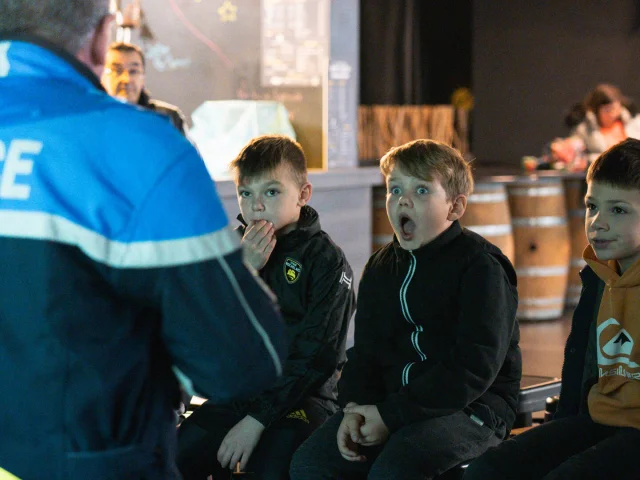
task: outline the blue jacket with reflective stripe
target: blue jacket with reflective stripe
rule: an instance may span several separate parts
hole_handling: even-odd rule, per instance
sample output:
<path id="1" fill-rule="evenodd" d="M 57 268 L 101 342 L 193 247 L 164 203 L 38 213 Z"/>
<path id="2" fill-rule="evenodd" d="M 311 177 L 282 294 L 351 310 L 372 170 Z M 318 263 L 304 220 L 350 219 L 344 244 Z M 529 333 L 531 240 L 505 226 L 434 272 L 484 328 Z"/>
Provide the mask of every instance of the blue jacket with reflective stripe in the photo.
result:
<path id="1" fill-rule="evenodd" d="M 243 265 L 237 235 L 231 230 L 214 186 L 197 152 L 163 116 L 112 99 L 102 90 L 96 77 L 74 58 L 36 39 L 0 40 L 0 314 L 0 466 L 22 478 L 80 479 L 171 478 L 176 475 L 172 455 L 175 430 L 172 408 L 178 386 L 174 372 L 203 396 L 222 402 L 254 393 L 269 386 L 280 372 L 286 341 L 273 297 Z"/>

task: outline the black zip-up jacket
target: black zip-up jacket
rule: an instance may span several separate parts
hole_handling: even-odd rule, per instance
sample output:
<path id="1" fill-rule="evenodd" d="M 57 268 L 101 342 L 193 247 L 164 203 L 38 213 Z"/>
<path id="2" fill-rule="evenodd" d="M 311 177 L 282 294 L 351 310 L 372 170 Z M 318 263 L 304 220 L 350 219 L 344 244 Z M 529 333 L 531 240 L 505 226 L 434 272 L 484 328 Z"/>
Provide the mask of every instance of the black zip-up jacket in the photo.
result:
<path id="1" fill-rule="evenodd" d="M 428 244 L 413 251 L 402 250 L 396 240 L 377 251 L 367 263 L 359 287 L 355 329 L 355 345 L 350 349 L 339 387 L 339 403 L 376 404 L 385 424 L 392 432 L 408 424 L 461 411 L 473 412 L 498 432 L 509 430 L 515 418 L 521 373 L 521 355 L 519 347 L 519 328 L 515 316 L 517 308 L 516 274 L 508 259 L 494 246 L 478 235 L 461 227 L 457 221 L 450 228 Z"/>
<path id="2" fill-rule="evenodd" d="M 580 274 L 583 285 L 579 302 L 573 314 L 571 330 L 565 346 L 560 398 L 554 419 L 582 414 L 588 414 L 587 398 L 590 387 L 599 381 L 596 374 L 593 378 L 584 379 L 585 357 L 589 341 L 590 324 L 595 320 L 601 300 L 604 283 L 589 266 L 585 266 Z"/>
<path id="3" fill-rule="evenodd" d="M 248 406 L 240 408 L 266 426 L 281 418 L 293 409 L 303 400 L 314 401 L 332 413 L 337 410 L 337 382 L 346 359 L 345 347 L 348 327 L 355 308 L 355 295 L 353 289 L 353 273 L 343 252 L 321 228 L 318 214 L 313 208 L 306 206 L 301 209 L 300 219 L 295 230 L 277 239 L 276 245 L 267 263 L 260 272 L 261 277 L 276 295 L 284 318 L 289 348 L 289 354 L 283 366 L 283 374 L 271 388 L 252 399 Z"/>

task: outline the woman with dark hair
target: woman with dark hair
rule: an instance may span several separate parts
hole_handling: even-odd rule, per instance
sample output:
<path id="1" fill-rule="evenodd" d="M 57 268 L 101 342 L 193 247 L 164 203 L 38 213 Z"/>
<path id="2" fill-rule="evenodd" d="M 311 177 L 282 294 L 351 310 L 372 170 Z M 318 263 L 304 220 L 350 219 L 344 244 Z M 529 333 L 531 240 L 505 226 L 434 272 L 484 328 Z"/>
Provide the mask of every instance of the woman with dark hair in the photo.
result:
<path id="1" fill-rule="evenodd" d="M 576 125 L 571 135 L 580 138 L 584 143 L 590 162 L 610 147 L 629 137 L 640 139 L 640 115 L 635 115 L 635 108 L 630 100 L 623 95 L 618 87 L 610 84 L 599 84 L 588 94 L 582 103 L 581 108 L 574 107 L 565 121 L 568 126 Z M 584 118 L 578 123 L 575 115 L 583 112 Z"/>

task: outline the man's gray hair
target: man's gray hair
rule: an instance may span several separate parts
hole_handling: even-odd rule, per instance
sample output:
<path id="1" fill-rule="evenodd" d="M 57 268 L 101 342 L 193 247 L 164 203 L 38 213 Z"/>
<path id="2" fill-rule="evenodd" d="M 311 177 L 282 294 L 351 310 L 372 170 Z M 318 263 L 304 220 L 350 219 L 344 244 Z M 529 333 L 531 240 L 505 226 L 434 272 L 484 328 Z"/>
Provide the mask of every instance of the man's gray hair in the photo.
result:
<path id="1" fill-rule="evenodd" d="M 42 38 L 66 50 L 72 54 L 76 54 L 84 44 L 93 30 L 97 27 L 101 19 L 109 13 L 110 0 L 0 0 L 0 35 L 21 34 L 31 34 Z"/>

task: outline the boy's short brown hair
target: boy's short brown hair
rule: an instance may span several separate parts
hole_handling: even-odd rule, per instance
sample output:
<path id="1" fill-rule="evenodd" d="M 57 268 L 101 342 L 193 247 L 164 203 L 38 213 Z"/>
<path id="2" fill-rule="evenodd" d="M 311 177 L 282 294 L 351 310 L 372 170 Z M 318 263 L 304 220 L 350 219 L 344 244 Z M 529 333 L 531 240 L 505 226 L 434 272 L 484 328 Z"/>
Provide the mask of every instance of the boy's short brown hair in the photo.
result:
<path id="1" fill-rule="evenodd" d="M 299 143 L 289 137 L 282 135 L 265 135 L 254 138 L 247 144 L 230 164 L 230 168 L 234 175 L 236 183 L 240 183 L 246 179 L 261 176 L 274 171 L 281 164 L 286 163 L 291 168 L 297 183 L 301 186 L 307 182 L 307 163 L 303 150 Z"/>
<path id="2" fill-rule="evenodd" d="M 586 180 L 590 183 L 594 181 L 605 184 L 624 189 L 636 189 L 640 190 L 640 140 L 630 138 L 620 143 L 613 146 L 600 155 L 590 166 L 588 170 Z"/>
<path id="3" fill-rule="evenodd" d="M 449 201 L 461 194 L 469 197 L 473 189 L 473 178 L 469 164 L 464 159 L 459 151 L 443 143 L 432 140 L 419 139 L 391 149 L 380 159 L 380 169 L 384 176 L 388 176 L 393 166 L 398 165 L 403 171 L 411 176 L 428 181 L 439 179 L 447 195 Z"/>

